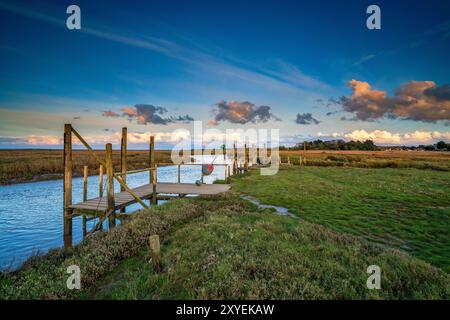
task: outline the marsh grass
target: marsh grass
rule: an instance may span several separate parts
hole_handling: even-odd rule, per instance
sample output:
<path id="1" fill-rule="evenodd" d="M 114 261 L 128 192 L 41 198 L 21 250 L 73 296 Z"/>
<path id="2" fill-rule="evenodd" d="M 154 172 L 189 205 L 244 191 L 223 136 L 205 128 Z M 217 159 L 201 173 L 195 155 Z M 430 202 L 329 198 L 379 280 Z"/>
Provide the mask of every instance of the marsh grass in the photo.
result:
<path id="1" fill-rule="evenodd" d="M 5 299 L 89 299 L 93 298 L 112 299 L 449 299 L 449 276 L 443 271 L 398 250 L 371 243 L 367 240 L 298 219 L 278 216 L 269 211 L 261 211 L 235 194 L 229 193 L 224 195 L 172 201 L 156 208 L 138 213 L 129 223 L 119 226 L 111 232 L 101 234 L 71 249 L 54 250 L 47 255 L 30 259 L 19 271 L 0 277 L 0 298 Z M 160 234 L 162 241 L 162 273 L 153 273 L 147 242 L 150 234 Z M 66 267 L 73 264 L 79 265 L 82 273 L 82 290 L 67 290 L 65 286 L 67 277 Z M 370 290 L 366 289 L 367 267 L 372 264 L 378 264 L 382 270 L 382 290 Z"/>
<path id="2" fill-rule="evenodd" d="M 450 172 L 427 170 L 388 168 L 377 169 L 329 167 L 311 167 L 283 166 L 276 176 L 260 176 L 256 171 L 251 175 L 243 177 L 231 177 L 234 189 L 255 197 L 264 203 L 288 208 L 289 211 L 310 222 L 320 224 L 336 231 L 349 233 L 364 237 L 369 240 L 404 250 L 449 272 L 450 271 Z"/>
<path id="3" fill-rule="evenodd" d="M 319 151 L 315 150 L 304 153 L 303 151 L 280 151 L 281 159 L 283 163 L 287 162 L 288 155 L 293 165 L 298 165 L 301 157 L 307 157 L 306 166 L 313 166 L 328 167 L 332 166 L 345 167 L 374 168 L 410 168 L 431 170 L 444 171 L 450 171 L 450 152 L 411 151 Z"/>
<path id="4" fill-rule="evenodd" d="M 64 169 L 63 162 L 63 154 L 62 150 L 0 150 L 0 184 L 5 184 L 19 182 L 25 182 L 31 180 L 42 180 L 61 177 Z M 84 166 L 88 165 L 90 175 L 98 173 L 99 164 L 89 152 L 84 150 L 74 150 L 73 155 L 73 172 L 74 176 L 82 176 Z M 149 166 L 148 162 L 149 152 L 145 150 L 129 150 L 127 160 L 127 170 L 133 170 L 146 168 Z M 156 161 L 160 163 L 171 163 L 170 151 L 161 151 L 155 151 Z M 120 166 L 120 152 L 116 150 L 113 153 L 113 159 L 115 170 L 119 172 Z M 104 151 L 95 151 L 101 157 L 105 156 Z"/>

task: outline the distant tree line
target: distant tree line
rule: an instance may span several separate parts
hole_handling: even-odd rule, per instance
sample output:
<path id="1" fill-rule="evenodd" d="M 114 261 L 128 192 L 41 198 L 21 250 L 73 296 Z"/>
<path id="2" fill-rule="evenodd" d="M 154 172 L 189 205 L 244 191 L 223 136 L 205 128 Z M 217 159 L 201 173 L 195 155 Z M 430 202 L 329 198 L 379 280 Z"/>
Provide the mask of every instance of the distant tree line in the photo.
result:
<path id="1" fill-rule="evenodd" d="M 331 140 L 327 141 L 317 139 L 312 141 L 306 141 L 299 143 L 292 147 L 280 146 L 280 150 L 302 150 L 306 147 L 306 150 L 358 150 L 371 151 L 391 149 L 406 150 L 448 151 L 450 151 L 450 144 L 443 141 L 439 141 L 438 143 L 430 145 L 408 146 L 402 146 L 390 147 L 380 146 L 376 146 L 372 140 L 358 141 Z"/>

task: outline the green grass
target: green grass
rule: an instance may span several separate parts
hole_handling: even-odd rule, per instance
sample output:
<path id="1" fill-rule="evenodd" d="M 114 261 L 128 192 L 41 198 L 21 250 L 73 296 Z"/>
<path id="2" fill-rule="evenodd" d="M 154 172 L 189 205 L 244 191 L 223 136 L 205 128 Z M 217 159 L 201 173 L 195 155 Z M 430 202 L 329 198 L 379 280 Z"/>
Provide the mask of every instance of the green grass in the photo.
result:
<path id="1" fill-rule="evenodd" d="M 254 171 L 253 175 L 232 179 L 235 190 L 250 194 L 264 203 L 286 207 L 293 213 L 310 222 L 321 224 L 339 232 L 346 232 L 365 237 L 370 241 L 382 243 L 404 250 L 449 272 L 450 266 L 450 172 L 429 171 L 413 169 L 372 169 L 325 167 L 291 167 L 283 166 L 279 173 L 273 176 L 261 176 Z"/>
<path id="2" fill-rule="evenodd" d="M 266 195 L 267 202 L 289 206 L 291 210 L 310 201 L 307 195 L 316 200 L 322 194 L 322 212 L 332 211 L 320 221 L 332 228 L 311 222 L 313 215 L 300 214 L 301 219 L 279 216 L 268 210 L 263 211 L 241 198 L 234 191 L 223 195 L 175 200 L 154 208 L 137 213 L 128 223 L 118 226 L 110 232 L 100 233 L 73 248 L 52 250 L 48 255 L 32 258 L 18 271 L 0 275 L 0 299 L 270 299 L 450 299 L 450 274 L 403 251 L 385 245 L 391 245 L 391 236 L 383 239 L 381 230 L 390 228 L 409 234 L 408 219 L 398 227 L 393 223 L 401 217 L 388 217 L 368 215 L 368 221 L 351 215 L 366 207 L 377 206 L 381 186 L 366 195 L 361 179 L 373 185 L 370 170 L 350 169 L 359 173 L 345 173 L 343 168 L 283 169 L 278 176 L 285 184 L 272 181 L 273 177 L 261 177 L 255 174 L 235 179 L 235 189 L 241 189 L 247 193 L 252 189 L 260 199 L 264 199 L 262 192 L 271 188 Z M 158 234 L 161 239 L 161 254 L 162 272 L 158 274 L 152 270 L 147 239 L 153 234 Z M 383 185 L 402 189 L 406 185 L 389 180 L 396 175 L 415 175 L 415 184 L 424 184 L 425 178 L 419 179 L 415 171 L 404 170 L 389 174 L 386 169 L 371 170 L 386 175 Z M 447 179 L 434 177 L 420 189 L 424 198 L 427 193 L 430 199 L 435 199 L 438 191 L 444 192 Z M 68 290 L 66 268 L 74 264 L 81 267 L 82 290 Z M 369 265 L 378 265 L 381 269 L 381 290 L 369 290 L 366 286 L 368 275 L 365 271 Z M 334 181 L 344 174 L 352 174 L 350 195 L 343 196 L 351 205 L 337 200 L 344 187 Z M 307 193 L 297 179 L 306 175 L 316 183 L 316 193 Z M 429 232 L 427 224 L 419 219 L 414 209 L 420 205 L 412 202 L 404 211 Z M 395 199 L 408 198 L 409 191 L 397 191 Z M 429 246 L 438 249 L 438 256 L 445 257 L 436 241 L 430 241 Z M 341 218 L 330 219 L 330 215 L 337 210 L 346 212 Z M 363 223 L 375 226 L 367 233 Z M 439 239 L 438 229 L 434 221 L 435 239 Z M 395 239 L 403 246 L 405 240 L 396 235 Z M 349 233 L 362 233 L 369 240 Z M 306 193 L 302 198 L 293 189 Z M 279 199 L 272 199 L 275 190 Z M 366 200 L 357 200 L 362 193 Z M 284 197 L 293 197 L 284 202 Z M 327 196 L 333 198 L 327 203 Z M 390 198 L 385 195 L 382 201 Z M 250 183 L 252 188 L 244 187 Z"/>
<path id="3" fill-rule="evenodd" d="M 371 244 L 361 238 L 334 232 L 324 227 L 288 217 L 282 217 L 269 212 L 258 212 L 241 203 L 232 204 L 222 198 L 215 200 L 220 207 L 212 214 L 206 214 L 183 226 L 167 237 L 162 247 L 162 262 L 163 272 L 157 275 L 153 272 L 148 251 L 125 261 L 110 275 L 105 278 L 84 297 L 86 298 L 111 299 L 431 299 L 449 297 L 449 276 L 442 271 L 397 250 Z M 366 286 L 367 277 L 366 268 L 373 264 L 380 266 L 382 271 L 382 290 L 368 290 Z"/>

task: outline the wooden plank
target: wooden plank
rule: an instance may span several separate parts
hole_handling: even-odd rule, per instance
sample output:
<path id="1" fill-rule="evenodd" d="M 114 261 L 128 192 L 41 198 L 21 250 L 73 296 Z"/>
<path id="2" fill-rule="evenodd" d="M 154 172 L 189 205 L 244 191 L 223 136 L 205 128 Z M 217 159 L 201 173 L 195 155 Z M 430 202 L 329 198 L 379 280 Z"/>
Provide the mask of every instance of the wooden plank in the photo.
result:
<path id="1" fill-rule="evenodd" d="M 200 186 L 188 183 L 157 183 L 156 186 L 157 199 L 170 198 L 170 195 L 212 195 L 224 192 L 230 189 L 230 185 L 224 184 L 204 184 Z M 99 211 L 106 211 L 108 208 L 108 200 L 106 196 L 102 198 L 97 198 L 88 200 L 84 202 L 72 205 L 68 208 L 77 210 L 82 209 L 89 209 Z M 130 196 L 127 191 L 114 194 L 115 208 L 116 210 L 129 205 L 136 203 L 135 198 Z M 153 198 L 153 185 L 148 184 L 132 189 L 143 199 L 148 199 Z"/>

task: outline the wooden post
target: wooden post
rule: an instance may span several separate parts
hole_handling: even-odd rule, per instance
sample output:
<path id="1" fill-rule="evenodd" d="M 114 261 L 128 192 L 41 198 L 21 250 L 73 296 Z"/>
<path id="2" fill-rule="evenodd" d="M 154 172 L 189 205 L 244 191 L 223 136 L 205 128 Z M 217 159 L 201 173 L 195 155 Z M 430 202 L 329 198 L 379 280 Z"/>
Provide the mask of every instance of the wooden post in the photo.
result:
<path id="1" fill-rule="evenodd" d="M 290 159 L 290 158 L 288 155 L 287 160 L 287 164 L 290 165 L 291 164 Z"/>
<path id="2" fill-rule="evenodd" d="M 63 232 L 64 238 L 64 247 L 72 247 L 72 210 L 67 208 L 72 204 L 72 128 L 71 124 L 65 124 L 64 129 L 64 182 L 64 228 Z"/>
<path id="3" fill-rule="evenodd" d="M 303 160 L 303 164 L 306 165 L 306 141 L 304 141 L 304 153 Z"/>
<path id="4" fill-rule="evenodd" d="M 153 191 L 152 198 L 152 205 L 157 205 L 157 189 L 156 191 L 157 183 L 157 164 L 154 164 L 154 166 L 151 171 L 152 181 L 152 187 Z"/>
<path id="5" fill-rule="evenodd" d="M 106 161 L 107 183 L 107 211 L 114 211 L 115 206 L 114 191 L 114 184 L 113 171 L 114 173 L 112 154 L 112 147 L 111 143 L 107 143 L 109 144 L 106 144 Z M 109 227 L 110 229 L 114 227 L 115 225 L 115 213 L 113 212 L 109 217 Z"/>
<path id="6" fill-rule="evenodd" d="M 248 172 L 248 151 L 247 144 L 244 144 L 244 171 L 247 172 Z"/>
<path id="7" fill-rule="evenodd" d="M 100 165 L 99 168 L 99 197 L 103 197 L 103 174 L 104 176 L 103 169 L 103 165 Z"/>
<path id="8" fill-rule="evenodd" d="M 127 128 L 123 126 L 122 130 L 121 149 L 121 158 L 120 156 L 121 164 L 121 177 L 125 184 L 126 184 L 126 180 L 127 162 Z M 121 184 L 120 192 L 124 191 L 126 190 Z M 121 208 L 120 212 L 125 213 L 126 209 L 125 208 Z"/>
<path id="9" fill-rule="evenodd" d="M 104 173 L 103 170 L 103 165 L 100 164 L 99 169 L 99 197 L 102 198 L 103 196 L 103 177 Z M 104 229 L 103 228 L 103 224 L 100 225 L 100 230 Z"/>
<path id="10" fill-rule="evenodd" d="M 178 163 L 177 174 L 177 181 L 179 184 L 181 180 L 180 175 L 180 169 L 181 165 L 179 164 Z"/>
<path id="11" fill-rule="evenodd" d="M 88 166 L 84 166 L 83 175 L 83 202 L 86 202 L 88 198 L 87 196 L 88 186 Z M 86 236 L 87 232 L 87 219 L 86 215 L 83 215 L 82 219 L 83 237 L 83 238 Z"/>
<path id="12" fill-rule="evenodd" d="M 154 136 L 151 136 L 150 138 L 149 155 L 149 165 L 150 169 L 154 168 L 155 164 L 154 146 Z M 151 169 L 149 177 L 150 179 L 150 184 L 153 184 L 153 174 Z"/>
<path id="13" fill-rule="evenodd" d="M 160 272 L 160 243 L 159 236 L 157 235 L 153 235 L 151 236 L 150 237 L 150 248 L 151 252 L 152 264 L 154 271 L 158 273 Z"/>
<path id="14" fill-rule="evenodd" d="M 233 175 L 237 174 L 238 172 L 237 156 L 237 152 L 236 143 L 234 143 L 233 146 Z"/>

